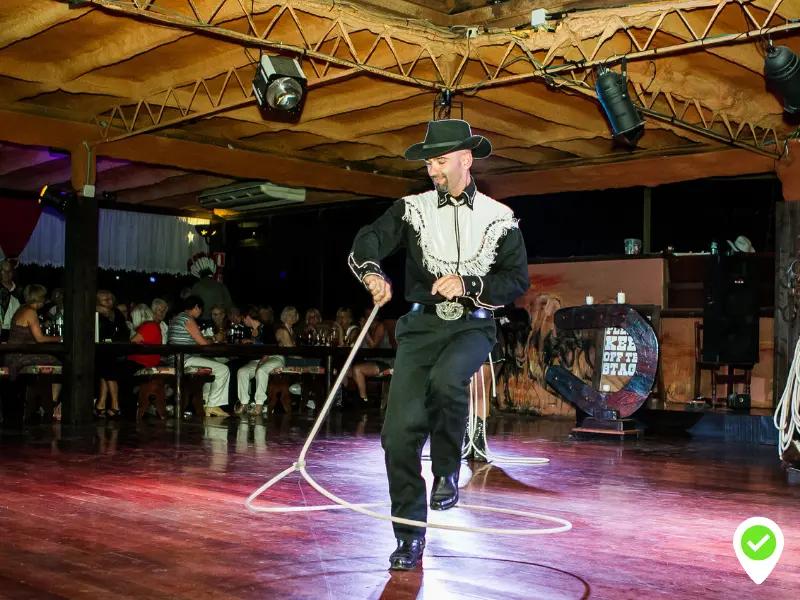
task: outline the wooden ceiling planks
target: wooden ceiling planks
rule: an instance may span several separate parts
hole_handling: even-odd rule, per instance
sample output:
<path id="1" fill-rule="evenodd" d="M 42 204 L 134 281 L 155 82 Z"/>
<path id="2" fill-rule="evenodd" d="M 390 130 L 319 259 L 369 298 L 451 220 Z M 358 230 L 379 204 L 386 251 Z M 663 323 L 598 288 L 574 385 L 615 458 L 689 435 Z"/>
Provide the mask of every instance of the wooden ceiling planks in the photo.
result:
<path id="1" fill-rule="evenodd" d="M 607 170 L 620 159 L 638 163 L 637 172 L 664 155 L 666 165 L 677 165 L 672 154 L 717 149 L 726 136 L 757 148 L 765 140 L 779 140 L 793 129 L 784 119 L 779 101 L 764 88 L 762 56 L 753 29 L 786 25 L 787 16 L 800 14 L 800 0 L 759 0 L 745 3 L 696 0 L 629 5 L 611 1 L 566 2 L 513 0 L 491 7 L 473 0 L 359 0 L 343 6 L 309 0 L 257 0 L 254 14 L 244 14 L 246 5 L 232 0 L 193 0 L 196 16 L 188 0 L 157 0 L 135 20 L 130 5 L 102 6 L 105 0 L 93 0 L 95 5 L 71 10 L 56 0 L 8 0 L 0 22 L 0 111 L 59 117 L 40 122 L 33 137 L 14 131 L 0 137 L 14 141 L 36 138 L 39 144 L 69 148 L 127 132 L 147 132 L 97 149 L 117 158 L 165 165 L 121 167 L 110 190 L 121 192 L 174 180 L 164 196 L 139 196 L 146 202 L 181 202 L 192 196 L 189 181 L 203 181 L 191 171 L 218 173 L 221 180 L 250 177 L 331 190 L 341 189 L 355 198 L 375 192 L 393 196 L 413 187 L 425 175 L 422 165 L 402 160 L 403 149 L 422 138 L 433 111 L 434 87 L 449 84 L 463 91 L 455 96 L 475 130 L 493 140 L 497 156 L 480 164 L 480 176 L 505 193 L 514 186 L 498 187 L 494 177 L 528 168 L 537 182 L 543 171 L 586 177 L 587 169 Z M 272 44 L 307 48 L 302 62 L 309 79 L 308 97 L 301 119 L 295 124 L 266 121 L 254 105 L 250 88 L 259 41 L 256 32 Z M 613 144 L 606 119 L 592 94 L 592 76 L 583 65 L 633 52 L 628 72 L 638 100 L 665 116 L 649 120 L 638 150 L 623 150 Z M 554 31 L 503 29 L 497 25 L 527 16 L 532 8 L 580 9 L 552 23 Z M 606 177 L 590 177 L 583 183 L 558 175 L 552 179 L 565 190 L 605 185 Z M 735 34 L 742 38 L 731 44 L 692 49 L 686 45 L 699 38 L 717 40 Z M 474 23 L 489 29 L 467 41 L 462 26 Z M 776 36 L 776 42 L 799 46 L 795 29 Z M 184 14 L 180 28 L 164 13 L 159 8 Z M 558 75 L 546 82 L 540 67 L 545 64 Z M 187 27 L 191 18 L 212 23 L 213 27 Z M 185 156 L 169 155 L 179 148 L 186 149 Z M 730 162 L 749 172 L 743 160 Z M 692 128 L 674 121 L 683 116 Z"/>

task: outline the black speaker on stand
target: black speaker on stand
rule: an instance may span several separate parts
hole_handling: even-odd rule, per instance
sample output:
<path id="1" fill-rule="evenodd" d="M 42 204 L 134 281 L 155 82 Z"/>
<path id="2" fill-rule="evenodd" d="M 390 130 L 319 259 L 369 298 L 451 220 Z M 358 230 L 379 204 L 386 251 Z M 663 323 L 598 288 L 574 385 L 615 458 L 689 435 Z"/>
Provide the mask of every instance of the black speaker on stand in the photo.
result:
<path id="1" fill-rule="evenodd" d="M 712 255 L 705 283 L 705 300 L 703 324 L 703 361 L 723 365 L 753 365 L 759 361 L 759 317 L 758 294 L 759 281 L 756 262 L 752 256 L 742 253 L 736 253 L 728 256 Z"/>

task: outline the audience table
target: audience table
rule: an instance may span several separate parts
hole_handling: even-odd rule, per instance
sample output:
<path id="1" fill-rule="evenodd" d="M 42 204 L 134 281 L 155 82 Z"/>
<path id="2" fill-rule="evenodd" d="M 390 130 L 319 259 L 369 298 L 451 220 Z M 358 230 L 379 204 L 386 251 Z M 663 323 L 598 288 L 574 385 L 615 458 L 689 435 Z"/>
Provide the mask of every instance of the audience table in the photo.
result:
<path id="1" fill-rule="evenodd" d="M 176 418 L 180 418 L 181 395 L 184 372 L 184 362 L 186 354 L 210 357 L 250 358 L 254 360 L 270 355 L 281 355 L 305 358 L 318 358 L 324 360 L 326 384 L 326 396 L 330 393 L 333 381 L 332 376 L 335 360 L 344 361 L 351 351 L 350 347 L 308 346 L 282 347 L 283 346 L 247 343 L 241 344 L 216 343 L 203 346 L 197 345 L 178 345 L 174 344 L 154 345 L 114 342 L 96 343 L 96 353 L 110 354 L 117 356 L 156 354 L 163 357 L 175 356 L 176 394 L 175 392 Z M 1 343 L 0 354 L 11 353 L 46 354 L 62 356 L 68 353 L 66 344 L 51 343 L 18 344 Z M 360 361 L 395 357 L 395 349 L 376 349 L 360 348 L 354 360 Z"/>

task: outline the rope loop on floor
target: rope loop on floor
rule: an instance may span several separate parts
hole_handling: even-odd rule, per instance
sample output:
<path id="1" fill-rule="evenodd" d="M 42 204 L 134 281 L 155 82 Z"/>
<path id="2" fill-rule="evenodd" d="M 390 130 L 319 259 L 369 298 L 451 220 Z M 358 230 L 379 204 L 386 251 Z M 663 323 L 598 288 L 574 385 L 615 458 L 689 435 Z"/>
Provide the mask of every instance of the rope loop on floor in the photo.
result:
<path id="1" fill-rule="evenodd" d="M 387 503 L 355 504 L 338 497 L 323 487 L 313 479 L 306 469 L 306 455 L 333 403 L 336 393 L 341 386 L 345 375 L 349 369 L 379 309 L 377 304 L 371 313 L 344 364 L 302 448 L 298 459 L 289 467 L 268 481 L 249 496 L 245 502 L 248 509 L 263 513 L 280 513 L 309 512 L 346 509 L 368 516 L 382 520 L 410 526 L 495 535 L 544 535 L 569 531 L 573 527 L 570 522 L 561 518 L 527 511 L 462 504 L 456 505 L 455 509 L 501 514 L 526 518 L 555 524 L 557 526 L 544 528 L 502 528 L 468 527 L 443 523 L 436 523 L 395 517 L 377 512 L 371 509 L 391 506 Z M 255 500 L 279 481 L 297 471 L 315 490 L 335 504 L 297 507 L 277 506 L 254 506 Z M 547 462 L 547 459 L 525 459 Z"/>

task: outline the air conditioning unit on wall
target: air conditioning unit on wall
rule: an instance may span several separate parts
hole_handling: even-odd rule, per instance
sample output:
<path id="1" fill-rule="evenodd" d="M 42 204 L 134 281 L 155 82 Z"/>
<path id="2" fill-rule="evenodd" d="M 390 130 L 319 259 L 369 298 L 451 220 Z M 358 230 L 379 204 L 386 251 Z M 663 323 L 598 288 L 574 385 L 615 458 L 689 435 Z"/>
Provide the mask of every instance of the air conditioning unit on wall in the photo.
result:
<path id="1" fill-rule="evenodd" d="M 280 186 L 267 182 L 242 182 L 201 192 L 198 196 L 198 203 L 207 210 L 222 209 L 238 212 L 247 212 L 268 210 L 273 208 L 304 203 L 306 198 L 306 190 L 302 188 L 293 188 Z"/>

